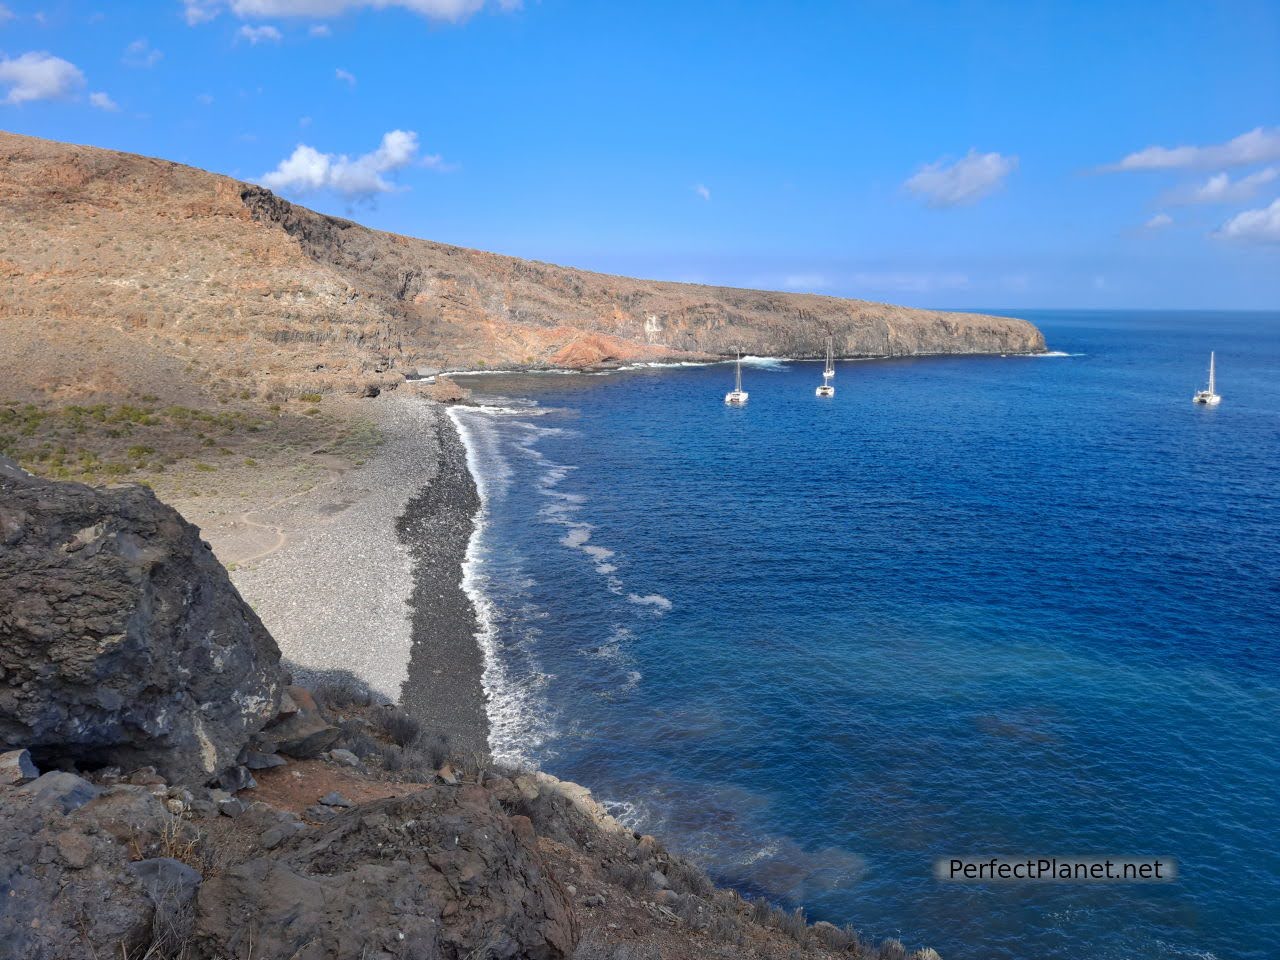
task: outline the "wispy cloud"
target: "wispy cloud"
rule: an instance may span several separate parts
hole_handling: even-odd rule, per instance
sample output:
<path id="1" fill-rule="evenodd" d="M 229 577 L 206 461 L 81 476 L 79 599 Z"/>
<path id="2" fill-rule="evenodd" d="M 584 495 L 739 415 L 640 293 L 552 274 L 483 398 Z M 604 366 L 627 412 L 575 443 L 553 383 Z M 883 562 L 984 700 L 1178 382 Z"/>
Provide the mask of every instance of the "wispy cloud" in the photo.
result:
<path id="1" fill-rule="evenodd" d="M 706 201 L 710 201 L 711 197 L 711 191 L 707 186 L 701 183 L 699 183 L 694 185 L 693 192 L 703 200 Z"/>
<path id="2" fill-rule="evenodd" d="M 464 21 L 489 5 L 506 12 L 522 8 L 521 0 L 392 0 L 183 0 L 186 21 L 193 26 L 212 20 L 225 10 L 240 18 L 291 17 L 317 18 L 338 16 L 347 12 L 368 9 L 400 8 L 434 21 L 457 23 Z"/>
<path id="3" fill-rule="evenodd" d="M 981 153 L 971 149 L 965 157 L 950 163 L 945 158 L 924 166 L 905 182 L 906 189 L 923 198 L 929 206 L 941 208 L 972 204 L 998 189 L 1018 165 L 1017 156 L 1005 156 L 997 152 Z"/>
<path id="4" fill-rule="evenodd" d="M 89 102 L 93 107 L 108 112 L 118 112 L 120 108 L 116 102 L 105 92 L 91 92 L 88 98 Z"/>
<path id="5" fill-rule="evenodd" d="M 0 57 L 0 87 L 8 87 L 3 103 L 15 105 L 34 101 L 68 99 L 76 95 L 86 82 L 83 72 L 72 63 L 45 52 L 31 51 L 13 59 Z"/>
<path id="6" fill-rule="evenodd" d="M 803 291 L 810 291 L 828 288 L 830 285 L 825 275 L 818 273 L 799 273 L 786 275 L 782 281 L 783 289 Z"/>
<path id="7" fill-rule="evenodd" d="M 1204 146 L 1151 146 L 1126 156 L 1120 162 L 1103 167 L 1102 171 L 1166 170 L 1181 169 L 1226 168 L 1268 162 L 1280 159 L 1280 127 L 1267 128 L 1258 127 L 1224 143 Z"/>
<path id="8" fill-rule="evenodd" d="M 335 75 L 336 79 L 345 82 L 354 88 L 357 82 L 355 75 L 350 72 L 341 68 L 335 69 Z"/>
<path id="9" fill-rule="evenodd" d="M 1268 167 L 1234 180 L 1225 172 L 1212 175 L 1203 183 L 1188 185 L 1169 191 L 1164 198 L 1165 204 L 1182 205 L 1212 203 L 1231 203 L 1247 201 L 1257 194 L 1260 189 L 1280 177 L 1280 168 Z"/>
<path id="10" fill-rule="evenodd" d="M 849 279 L 853 288 L 862 288 L 899 293 L 926 293 L 943 290 L 959 290 L 970 286 L 969 276 L 960 272 L 934 272 L 892 271 L 890 272 L 864 272 L 854 273 Z"/>
<path id="11" fill-rule="evenodd" d="M 1280 197 L 1265 208 L 1244 211 L 1233 216 L 1218 230 L 1217 235 L 1226 239 L 1259 244 L 1280 244 Z"/>
<path id="12" fill-rule="evenodd" d="M 138 38 L 128 45 L 122 58 L 122 62 L 127 66 L 141 68 L 151 68 L 162 59 L 164 55 L 161 51 L 152 48 L 146 38 Z"/>
<path id="13" fill-rule="evenodd" d="M 279 29 L 271 25 L 254 26 L 242 25 L 237 34 L 254 46 L 265 42 L 278 43 L 283 40 L 283 35 Z"/>
<path id="14" fill-rule="evenodd" d="M 325 38 L 331 36 L 331 28 L 326 24 L 315 24 L 309 28 L 308 33 L 311 37 L 318 38 Z"/>
<path id="15" fill-rule="evenodd" d="M 1144 227 L 1148 229 L 1155 230 L 1162 229 L 1172 225 L 1174 221 L 1172 217 L 1166 213 L 1160 212 L 1153 216 L 1145 222 Z"/>
<path id="16" fill-rule="evenodd" d="M 6 22 L 15 18 L 15 16 L 9 8 L 3 4 L 0 4 L 0 26 Z"/>
<path id="17" fill-rule="evenodd" d="M 275 170 L 263 175 L 261 182 L 271 189 L 301 193 L 328 190 L 355 199 L 396 191 L 397 187 L 387 176 L 414 164 L 443 171 L 448 167 L 438 155 L 419 156 L 419 136 L 413 131 L 394 130 L 385 134 L 377 150 L 353 158 L 345 154 L 323 153 L 306 144 L 300 144 L 289 157 L 281 161 Z"/>

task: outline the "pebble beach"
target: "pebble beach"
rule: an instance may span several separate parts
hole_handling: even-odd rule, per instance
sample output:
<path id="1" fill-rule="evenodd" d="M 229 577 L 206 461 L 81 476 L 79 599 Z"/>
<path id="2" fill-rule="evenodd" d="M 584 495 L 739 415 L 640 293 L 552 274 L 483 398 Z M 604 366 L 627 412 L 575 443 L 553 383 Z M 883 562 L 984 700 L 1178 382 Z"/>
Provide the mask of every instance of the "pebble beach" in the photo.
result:
<path id="1" fill-rule="evenodd" d="M 475 613 L 462 585 L 462 566 L 479 501 L 460 437 L 441 404 L 404 394 L 380 398 L 373 412 L 384 442 L 365 464 L 313 489 L 308 495 L 259 514 L 260 519 L 288 532 L 279 549 L 232 572 L 234 583 L 276 639 L 294 678 L 306 683 L 349 682 L 368 687 L 376 699 L 400 703 L 430 729 L 442 732 L 456 749 L 486 753 L 488 729 L 482 683 L 483 655 L 475 639 Z"/>

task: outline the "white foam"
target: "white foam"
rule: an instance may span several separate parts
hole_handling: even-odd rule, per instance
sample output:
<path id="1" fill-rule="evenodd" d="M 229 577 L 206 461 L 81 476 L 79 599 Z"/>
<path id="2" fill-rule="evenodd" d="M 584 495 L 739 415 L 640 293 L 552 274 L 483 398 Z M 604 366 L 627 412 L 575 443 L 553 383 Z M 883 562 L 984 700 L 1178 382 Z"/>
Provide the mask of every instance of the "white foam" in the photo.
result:
<path id="1" fill-rule="evenodd" d="M 563 545 L 570 548 L 580 548 L 589 541 L 592 531 L 592 527 L 588 524 L 584 523 L 571 526 L 569 531 L 559 542 Z"/>
<path id="2" fill-rule="evenodd" d="M 635 593 L 628 594 L 628 599 L 631 603 L 639 605 L 652 607 L 655 613 L 664 613 L 672 609 L 672 604 L 670 600 L 659 594 L 639 595 Z"/>
<path id="3" fill-rule="evenodd" d="M 493 416 L 544 416 L 552 411 L 533 407 L 514 407 L 486 404 L 478 404 L 461 407 L 465 409 L 472 409 Z"/>
<path id="4" fill-rule="evenodd" d="M 611 816 L 625 827 L 632 830 L 637 830 L 648 818 L 644 809 L 640 804 L 623 800 L 600 799 L 600 803 Z"/>
<path id="5" fill-rule="evenodd" d="M 741 358 L 742 363 L 756 367 L 768 369 L 781 369 L 785 363 L 791 362 L 789 358 L 769 357 L 764 356 L 748 355 Z"/>
<path id="6" fill-rule="evenodd" d="M 774 857 L 779 853 L 779 847 L 776 841 L 768 843 L 762 847 L 744 856 L 741 862 L 744 865 L 752 865 L 762 860 Z"/>
<path id="7" fill-rule="evenodd" d="M 483 445 L 476 440 L 483 435 L 480 418 L 467 417 L 461 413 L 462 408 L 452 407 L 448 412 L 463 441 L 468 467 L 477 486 L 480 502 L 462 566 L 462 588 L 473 605 L 477 622 L 476 640 L 481 649 L 484 662 L 482 685 L 486 695 L 490 751 L 496 761 L 518 765 L 531 763 L 530 751 L 544 743 L 552 734 L 548 712 L 537 695 L 549 679 L 543 674 L 531 674 L 520 681 L 512 677 L 500 656 L 496 609 L 483 589 L 487 583 L 483 569 L 484 546 L 493 475 L 484 469 L 477 454 L 480 449 L 497 450 L 497 439 L 489 435 Z M 497 461 L 507 466 L 503 487 L 510 481 L 509 464 L 499 456 L 491 457 L 490 468 Z"/>
<path id="8" fill-rule="evenodd" d="M 1071 353 L 1060 351 L 1046 351 L 1041 353 L 1025 354 L 1015 354 L 1012 356 L 1035 358 L 1050 358 L 1075 357 L 1086 356 L 1082 353 Z"/>
<path id="9" fill-rule="evenodd" d="M 652 361 L 654 362 L 635 362 L 614 368 L 619 371 L 625 371 L 643 369 L 660 369 L 673 368 L 700 367 L 713 365 L 722 361 L 684 361 L 662 362 Z"/>

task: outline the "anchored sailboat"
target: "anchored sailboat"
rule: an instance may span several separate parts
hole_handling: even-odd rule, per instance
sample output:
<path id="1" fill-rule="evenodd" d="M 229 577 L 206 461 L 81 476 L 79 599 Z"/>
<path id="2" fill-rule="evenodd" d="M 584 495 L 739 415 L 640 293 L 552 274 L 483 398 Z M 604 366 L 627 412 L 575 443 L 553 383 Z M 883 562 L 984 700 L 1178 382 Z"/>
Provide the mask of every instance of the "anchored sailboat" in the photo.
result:
<path id="1" fill-rule="evenodd" d="M 735 385 L 734 389 L 725 395 L 725 403 L 731 405 L 744 405 L 748 399 L 748 393 L 742 389 L 741 362 L 741 357 L 740 352 L 738 352 L 736 364 Z"/>
<path id="2" fill-rule="evenodd" d="M 1211 352 L 1209 371 L 1208 389 L 1198 390 L 1193 397 L 1193 402 L 1208 405 L 1216 405 L 1220 403 L 1221 397 L 1215 393 L 1216 386 L 1215 381 L 1215 353 Z"/>
<path id="3" fill-rule="evenodd" d="M 828 337 L 826 343 L 826 360 L 823 375 L 823 384 L 815 389 L 816 397 L 835 397 L 835 388 L 830 382 L 835 374 L 832 338 Z"/>

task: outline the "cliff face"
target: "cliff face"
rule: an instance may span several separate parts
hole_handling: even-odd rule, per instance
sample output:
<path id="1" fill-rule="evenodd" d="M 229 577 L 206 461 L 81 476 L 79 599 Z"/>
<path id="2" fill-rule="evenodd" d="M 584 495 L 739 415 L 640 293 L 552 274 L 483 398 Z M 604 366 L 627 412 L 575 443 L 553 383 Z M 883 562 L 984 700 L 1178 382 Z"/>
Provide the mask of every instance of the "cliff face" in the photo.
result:
<path id="1" fill-rule="evenodd" d="M 1040 331 L 1018 319 L 917 310 L 854 300 L 636 280 L 586 272 L 378 232 L 289 203 L 256 186 L 160 160 L 0 133 L 0 336 L 0 371 L 15 392 L 64 398 L 109 393 L 120 383 L 152 382 L 159 394 L 180 383 L 188 394 L 197 378 L 209 390 L 260 395 L 391 385 L 414 366 L 586 366 L 606 362 L 752 354 L 819 356 L 828 335 L 841 356 L 1034 352 L 1045 347 Z"/>

